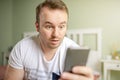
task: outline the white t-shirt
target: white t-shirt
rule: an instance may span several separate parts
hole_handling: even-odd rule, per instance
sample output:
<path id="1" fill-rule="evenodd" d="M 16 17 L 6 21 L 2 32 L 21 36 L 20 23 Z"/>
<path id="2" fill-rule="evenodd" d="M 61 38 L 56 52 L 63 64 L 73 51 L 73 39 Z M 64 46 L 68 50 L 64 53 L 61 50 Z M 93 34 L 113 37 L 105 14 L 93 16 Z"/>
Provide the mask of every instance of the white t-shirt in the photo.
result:
<path id="1" fill-rule="evenodd" d="M 69 48 L 74 47 L 72 48 L 79 47 L 75 42 L 70 39 L 69 39 L 66 37 L 65 36 L 63 40 L 52 60 L 48 61 L 45 58 L 43 54 L 44 54 L 41 49 L 39 41 L 39 37 L 37 36 L 33 36 L 31 37 L 25 38 L 16 44 L 16 45 L 13 49 L 9 57 L 9 65 L 13 67 L 13 68 L 20 69 L 24 69 L 25 73 L 25 79 L 28 80 L 55 80 L 56 76 L 58 76 L 63 72 L 65 56 L 66 54 L 66 50 Z"/>

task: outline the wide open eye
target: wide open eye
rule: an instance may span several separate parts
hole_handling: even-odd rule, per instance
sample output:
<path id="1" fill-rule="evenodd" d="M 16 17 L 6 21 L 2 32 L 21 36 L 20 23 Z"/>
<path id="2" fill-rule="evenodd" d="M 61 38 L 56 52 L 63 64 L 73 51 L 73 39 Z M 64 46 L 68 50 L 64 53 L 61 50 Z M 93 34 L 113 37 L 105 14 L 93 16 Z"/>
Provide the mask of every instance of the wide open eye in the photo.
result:
<path id="1" fill-rule="evenodd" d="M 59 29 L 63 29 L 67 26 L 63 24 L 59 26 Z"/>
<path id="2" fill-rule="evenodd" d="M 52 25 L 51 25 L 46 25 L 45 28 L 49 30 L 54 28 L 53 27 Z"/>

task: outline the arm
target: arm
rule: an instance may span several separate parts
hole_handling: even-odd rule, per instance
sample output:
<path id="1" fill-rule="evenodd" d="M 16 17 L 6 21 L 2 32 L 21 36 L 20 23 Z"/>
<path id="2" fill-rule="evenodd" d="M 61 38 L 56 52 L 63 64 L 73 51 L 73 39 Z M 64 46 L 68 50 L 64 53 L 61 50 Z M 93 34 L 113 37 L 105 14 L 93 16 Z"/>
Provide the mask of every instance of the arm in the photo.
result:
<path id="1" fill-rule="evenodd" d="M 94 80 L 93 74 L 91 69 L 87 67 L 79 66 L 75 66 L 77 67 L 73 67 L 72 72 L 72 73 L 67 72 L 63 72 L 61 75 L 60 80 Z"/>
<path id="2" fill-rule="evenodd" d="M 4 80 L 23 80 L 24 76 L 24 70 L 22 69 L 16 69 L 12 67 L 9 65 L 8 65 L 5 76 Z"/>

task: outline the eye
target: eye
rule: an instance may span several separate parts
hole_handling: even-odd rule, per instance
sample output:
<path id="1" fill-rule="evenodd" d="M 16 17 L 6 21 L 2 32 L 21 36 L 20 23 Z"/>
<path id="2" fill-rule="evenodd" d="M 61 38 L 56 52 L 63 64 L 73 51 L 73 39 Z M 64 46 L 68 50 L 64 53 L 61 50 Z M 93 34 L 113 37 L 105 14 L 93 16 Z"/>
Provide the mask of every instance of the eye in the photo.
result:
<path id="1" fill-rule="evenodd" d="M 60 25 L 59 28 L 61 29 L 65 28 L 65 25 Z"/>
<path id="2" fill-rule="evenodd" d="M 48 29 L 52 29 L 54 27 L 51 25 L 46 25 L 45 28 Z"/>

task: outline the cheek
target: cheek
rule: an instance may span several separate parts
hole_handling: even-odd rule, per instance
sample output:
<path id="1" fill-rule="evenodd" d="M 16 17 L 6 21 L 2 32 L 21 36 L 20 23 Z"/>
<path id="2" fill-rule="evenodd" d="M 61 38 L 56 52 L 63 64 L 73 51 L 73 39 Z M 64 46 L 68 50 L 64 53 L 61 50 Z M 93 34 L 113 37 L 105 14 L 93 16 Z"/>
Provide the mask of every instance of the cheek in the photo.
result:
<path id="1" fill-rule="evenodd" d="M 47 39 L 51 36 L 51 33 L 43 30 L 39 31 L 40 35 L 43 37 Z"/>
<path id="2" fill-rule="evenodd" d="M 66 34 L 66 28 L 62 33 L 63 36 L 67 35 Z"/>

